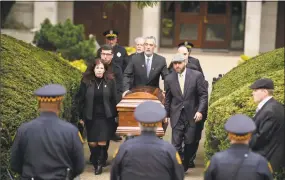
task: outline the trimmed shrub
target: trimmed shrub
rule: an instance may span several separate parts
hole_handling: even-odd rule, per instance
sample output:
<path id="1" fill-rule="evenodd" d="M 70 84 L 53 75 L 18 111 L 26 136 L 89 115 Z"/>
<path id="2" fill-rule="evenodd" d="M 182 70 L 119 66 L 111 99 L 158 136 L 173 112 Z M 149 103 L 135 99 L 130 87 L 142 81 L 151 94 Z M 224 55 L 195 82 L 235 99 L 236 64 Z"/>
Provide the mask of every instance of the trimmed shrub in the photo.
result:
<path id="1" fill-rule="evenodd" d="M 69 60 L 74 60 L 78 59 L 91 60 L 96 57 L 95 46 L 95 39 L 93 35 L 91 39 L 85 39 L 84 30 L 83 25 L 75 25 L 68 19 L 62 24 L 60 23 L 53 26 L 48 19 L 44 19 L 46 20 L 41 24 L 41 29 L 35 33 L 33 42 L 36 46 L 49 51 L 55 51 L 61 53 L 63 57 Z"/>
<path id="2" fill-rule="evenodd" d="M 214 153 L 227 149 L 231 145 L 227 139 L 227 134 L 224 129 L 224 125 L 227 119 L 231 116 L 238 113 L 246 114 L 250 117 L 253 117 L 257 106 L 254 102 L 252 96 L 252 90 L 248 87 L 256 80 L 263 77 L 271 78 L 274 82 L 275 89 L 274 94 L 274 98 L 284 104 L 284 48 L 282 49 L 278 49 L 253 58 L 245 62 L 228 73 L 224 76 L 214 85 L 215 87 L 212 92 L 211 96 L 214 95 L 210 100 L 210 105 L 208 111 L 208 118 L 205 125 L 206 132 L 205 151 L 205 163 L 211 158 Z M 274 177 L 279 179 L 285 178 L 284 174 L 279 174 Z"/>
<path id="3" fill-rule="evenodd" d="M 279 70 L 284 69 L 284 48 L 281 48 L 252 58 L 246 61 L 238 66 L 234 68 L 213 85 L 214 90 L 211 94 L 210 101 L 210 105 L 219 99 L 223 97 L 228 95 L 233 92 L 238 88 L 249 82 L 253 82 L 257 79 L 262 77 L 269 72 L 275 71 Z"/>
<path id="4" fill-rule="evenodd" d="M 17 40 L 11 37 L 1 34 L 1 65 L 0 69 L 1 83 L 0 108 L 1 120 L 1 135 L 1 179 L 9 179 L 6 173 L 6 169 L 9 168 L 10 148 L 12 144 L 12 140 L 18 127 L 23 123 L 31 120 L 39 115 L 37 109 L 37 101 L 33 94 L 36 89 L 46 84 L 57 83 L 64 85 L 67 90 L 67 93 L 63 102 L 63 106 L 60 117 L 71 122 L 76 122 L 77 118 L 75 112 L 75 105 L 73 98 L 79 87 L 81 76 L 81 72 L 70 65 L 68 61 L 61 58 L 54 54 L 28 44 L 22 41 Z"/>

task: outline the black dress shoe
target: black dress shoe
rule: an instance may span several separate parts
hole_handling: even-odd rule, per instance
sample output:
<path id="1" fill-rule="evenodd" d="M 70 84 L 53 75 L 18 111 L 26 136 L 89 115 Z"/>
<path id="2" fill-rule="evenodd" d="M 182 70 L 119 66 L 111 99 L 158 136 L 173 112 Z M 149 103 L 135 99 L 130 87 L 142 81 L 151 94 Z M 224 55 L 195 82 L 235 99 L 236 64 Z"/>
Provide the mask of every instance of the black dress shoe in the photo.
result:
<path id="1" fill-rule="evenodd" d="M 195 168 L 195 164 L 192 160 L 191 162 L 189 162 L 188 168 Z"/>

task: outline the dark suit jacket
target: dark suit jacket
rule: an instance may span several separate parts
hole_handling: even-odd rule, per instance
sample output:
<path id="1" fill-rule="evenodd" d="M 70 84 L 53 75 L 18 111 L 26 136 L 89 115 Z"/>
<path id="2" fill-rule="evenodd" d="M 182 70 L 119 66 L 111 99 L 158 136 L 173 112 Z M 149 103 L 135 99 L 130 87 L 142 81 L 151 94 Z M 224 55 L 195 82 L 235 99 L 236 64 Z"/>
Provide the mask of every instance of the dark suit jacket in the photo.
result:
<path id="1" fill-rule="evenodd" d="M 79 90 L 76 96 L 78 114 L 80 119 L 87 120 L 91 120 L 92 118 L 93 113 L 94 87 L 95 85 L 94 80 L 91 80 L 90 83 L 86 83 L 82 81 L 81 82 Z M 103 99 L 104 107 L 107 119 L 108 118 L 112 118 L 117 116 L 117 113 L 116 106 L 118 102 L 117 98 L 116 89 L 116 85 L 115 80 L 109 80 L 107 81 L 103 80 Z"/>
<path id="2" fill-rule="evenodd" d="M 285 134 L 284 115 L 284 108 L 281 103 L 277 102 L 273 97 L 270 100 L 266 102 L 253 118 L 257 127 L 256 131 L 253 133 L 252 138 L 250 142 L 250 146 L 254 152 L 256 152 L 262 155 L 267 158 L 267 159 L 271 164 L 274 171 L 277 171 L 284 162 L 285 154 L 284 144 L 285 142 L 284 138 Z"/>
<path id="3" fill-rule="evenodd" d="M 165 87 L 166 91 L 165 100 L 165 108 L 167 112 L 167 117 L 170 117 L 171 125 L 173 129 L 176 125 L 179 119 L 181 111 L 184 108 L 186 112 L 186 116 L 189 120 L 190 126 L 196 127 L 194 117 L 196 112 L 204 113 L 208 105 L 208 91 L 204 82 L 205 82 L 203 75 L 199 72 L 188 68 L 186 68 L 185 82 L 184 89 L 184 94 L 182 95 L 178 79 L 178 73 L 174 72 L 168 75 L 165 80 Z"/>
<path id="4" fill-rule="evenodd" d="M 123 74 L 122 70 L 120 66 L 113 62 L 113 59 L 111 63 L 111 64 L 108 65 L 108 68 L 111 68 L 111 71 L 114 73 L 116 85 L 117 95 L 117 100 L 120 101 L 122 96 L 123 90 Z"/>
<path id="5" fill-rule="evenodd" d="M 138 53 L 140 54 L 133 55 L 129 62 L 128 66 L 127 67 L 124 72 L 123 84 L 124 90 L 125 91 L 130 89 L 131 87 L 142 86 L 147 85 L 145 86 L 159 87 L 159 83 L 160 75 L 161 75 L 163 80 L 166 76 L 167 76 L 168 72 L 167 66 L 165 58 L 159 55 L 154 53 L 153 56 L 150 74 L 148 79 L 147 76 L 147 71 L 145 63 L 145 58 L 144 53 Z M 133 82 L 132 84 L 132 80 L 133 78 Z"/>
<path id="6" fill-rule="evenodd" d="M 195 58 L 190 56 L 189 58 L 188 56 L 188 63 L 186 67 L 192 69 L 196 70 L 202 73 L 203 77 L 204 75 L 204 74 L 200 64 L 199 60 Z"/>

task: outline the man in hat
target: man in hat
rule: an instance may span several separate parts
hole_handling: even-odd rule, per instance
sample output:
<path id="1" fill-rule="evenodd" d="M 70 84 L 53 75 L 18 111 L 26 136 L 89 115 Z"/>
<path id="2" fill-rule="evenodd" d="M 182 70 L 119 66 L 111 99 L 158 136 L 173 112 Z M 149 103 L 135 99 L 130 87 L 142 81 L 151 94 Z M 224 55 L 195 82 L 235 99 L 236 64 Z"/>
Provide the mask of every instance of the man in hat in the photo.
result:
<path id="1" fill-rule="evenodd" d="M 22 124 L 18 130 L 11 149 L 11 169 L 20 174 L 23 179 L 72 179 L 83 172 L 85 163 L 83 151 L 82 138 L 76 127 L 70 123 L 62 120 L 58 117 L 63 98 L 66 93 L 65 87 L 57 84 L 50 84 L 38 89 L 34 93 L 37 97 L 39 105 L 40 116 L 32 121 Z"/>
<path id="2" fill-rule="evenodd" d="M 166 114 L 165 110 L 161 104 L 151 101 L 146 101 L 137 106 L 134 113 L 134 117 L 140 124 L 141 131 L 141 135 L 129 140 L 124 142 L 120 147 L 118 151 L 115 152 L 114 157 L 113 164 L 111 170 L 111 180 L 130 180 L 128 179 L 137 180 L 145 179 L 150 180 L 184 180 L 184 174 L 181 160 L 179 155 L 176 151 L 174 147 L 170 144 L 162 140 L 156 136 L 156 131 L 158 124 L 165 118 Z"/>
<path id="3" fill-rule="evenodd" d="M 178 53 L 182 54 L 183 55 L 186 62 L 187 62 L 186 67 L 200 72 L 204 75 L 198 59 L 196 59 L 190 56 L 191 49 L 193 46 L 193 44 L 186 41 L 184 44 L 181 43 L 178 49 Z M 192 152 L 189 164 L 189 168 L 195 168 L 195 164 L 194 162 L 199 145 L 200 139 L 201 141 L 202 131 L 204 127 L 204 124 L 207 118 L 208 106 L 203 113 L 203 119 L 200 121 L 196 123 L 195 136 L 195 145 L 194 149 L 196 150 L 192 151 Z M 204 80 L 205 85 L 208 90 L 208 81 Z M 183 159 L 183 154 L 182 157 Z"/>
<path id="4" fill-rule="evenodd" d="M 128 64 L 128 55 L 125 48 L 121 46 L 116 42 L 118 42 L 118 38 L 119 32 L 111 29 L 112 30 L 106 30 L 103 34 L 106 38 L 106 44 L 108 44 L 113 47 L 114 57 L 113 55 L 113 60 L 116 64 L 120 66 L 122 70 L 123 73 Z M 97 52 L 97 57 L 100 57 L 101 52 L 101 48 L 99 48 Z"/>
<path id="5" fill-rule="evenodd" d="M 228 133 L 228 137 L 231 144 L 230 148 L 224 151 L 216 153 L 211 159 L 211 160 L 207 162 L 204 179 L 207 180 L 269 180 L 273 180 L 271 164 L 267 162 L 265 158 L 258 154 L 251 151 L 248 145 L 251 137 L 251 133 L 257 128 L 252 120 L 252 119 L 245 115 L 241 114 L 236 114 L 229 118 L 225 125 L 225 129 Z"/>
<path id="6" fill-rule="evenodd" d="M 267 158 L 267 159 L 271 164 L 274 172 L 279 171 L 284 164 L 285 154 L 285 136 L 284 113 L 284 109 L 283 105 L 273 98 L 274 84 L 272 80 L 267 78 L 261 78 L 254 82 L 250 87 L 254 91 L 252 92 L 253 98 L 255 103 L 258 103 L 255 116 L 254 115 L 253 119 L 257 127 L 256 131 L 253 133 L 252 138 L 250 142 L 250 146 L 254 152 L 258 153 Z"/>
<path id="7" fill-rule="evenodd" d="M 179 53 L 172 58 L 173 66 L 175 71 L 167 76 L 165 80 L 165 87 L 166 91 L 165 98 L 165 106 L 167 113 L 167 117 L 170 118 L 170 122 L 172 129 L 172 143 L 175 147 L 178 152 L 182 155 L 182 141 L 185 144 L 184 149 L 184 159 L 183 163 L 185 172 L 188 170 L 190 158 L 196 150 L 196 139 L 195 135 L 197 126 L 198 123 L 203 120 L 203 115 L 207 108 L 208 104 L 208 91 L 205 84 L 203 75 L 198 71 L 186 68 L 186 63 L 184 56 Z"/>

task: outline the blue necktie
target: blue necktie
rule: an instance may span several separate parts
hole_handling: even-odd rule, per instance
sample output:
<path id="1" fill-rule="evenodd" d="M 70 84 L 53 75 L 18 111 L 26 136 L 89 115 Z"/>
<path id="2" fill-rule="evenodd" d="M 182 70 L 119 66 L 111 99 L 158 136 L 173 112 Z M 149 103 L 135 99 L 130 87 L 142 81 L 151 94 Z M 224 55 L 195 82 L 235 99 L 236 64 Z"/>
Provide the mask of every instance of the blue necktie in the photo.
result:
<path id="1" fill-rule="evenodd" d="M 149 78 L 150 71 L 151 67 L 150 62 L 150 58 L 147 58 L 147 77 Z"/>

